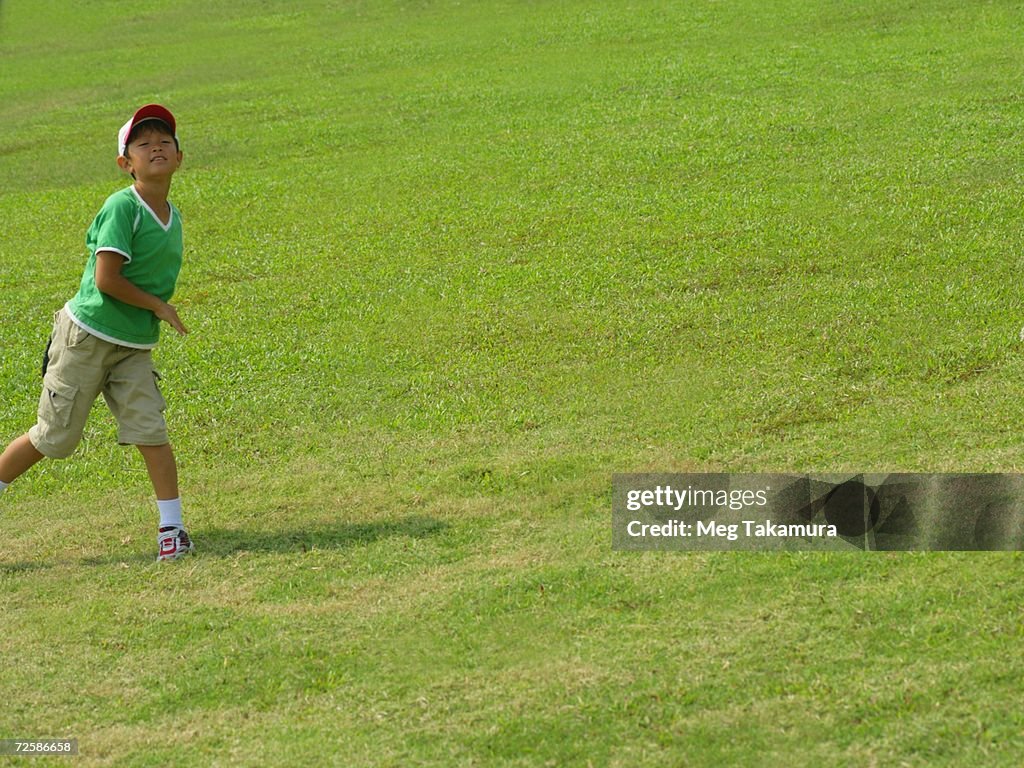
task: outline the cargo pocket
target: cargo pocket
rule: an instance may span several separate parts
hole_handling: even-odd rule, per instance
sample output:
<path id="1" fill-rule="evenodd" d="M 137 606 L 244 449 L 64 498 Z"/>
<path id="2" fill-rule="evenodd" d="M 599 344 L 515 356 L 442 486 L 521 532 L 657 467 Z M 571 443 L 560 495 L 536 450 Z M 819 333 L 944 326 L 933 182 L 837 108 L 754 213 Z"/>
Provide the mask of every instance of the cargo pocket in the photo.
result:
<path id="1" fill-rule="evenodd" d="M 46 424 L 66 428 L 70 425 L 74 403 L 79 388 L 63 381 L 52 374 L 48 374 L 44 379 L 43 388 L 43 395 L 41 399 L 38 416 Z"/>

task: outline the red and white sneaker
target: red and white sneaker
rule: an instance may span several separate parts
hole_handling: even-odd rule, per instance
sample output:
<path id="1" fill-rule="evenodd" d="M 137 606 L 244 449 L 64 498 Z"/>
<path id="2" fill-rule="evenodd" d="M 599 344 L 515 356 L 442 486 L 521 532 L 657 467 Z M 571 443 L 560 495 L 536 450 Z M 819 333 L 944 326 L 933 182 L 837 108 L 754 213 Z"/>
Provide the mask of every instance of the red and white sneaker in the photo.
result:
<path id="1" fill-rule="evenodd" d="M 194 546 L 186 530 L 176 526 L 169 526 L 160 529 L 158 536 L 158 561 L 175 560 L 189 554 L 194 550 Z"/>

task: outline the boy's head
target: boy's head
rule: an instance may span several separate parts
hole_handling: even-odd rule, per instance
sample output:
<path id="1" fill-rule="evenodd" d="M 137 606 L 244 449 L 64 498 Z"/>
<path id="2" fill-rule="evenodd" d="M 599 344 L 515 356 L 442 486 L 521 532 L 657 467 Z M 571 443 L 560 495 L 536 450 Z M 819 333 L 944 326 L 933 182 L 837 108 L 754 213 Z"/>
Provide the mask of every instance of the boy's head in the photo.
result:
<path id="1" fill-rule="evenodd" d="M 159 121 L 150 127 L 160 126 L 160 121 L 164 124 L 162 128 L 174 137 L 176 148 L 178 147 L 178 138 L 176 134 L 176 122 L 171 112 L 161 105 L 155 104 L 150 104 L 140 108 L 121 128 L 118 135 L 118 156 L 126 156 L 127 146 L 137 137 L 132 132 L 141 132 L 141 127 L 145 122 Z"/>
<path id="2" fill-rule="evenodd" d="M 173 138 L 174 149 L 180 163 L 180 148 L 176 130 L 176 121 L 170 111 L 158 104 L 150 104 L 139 109 L 120 129 L 118 137 L 118 145 L 119 151 L 118 164 L 135 178 L 135 173 L 131 168 L 130 146 L 144 144 L 148 147 L 156 143 L 167 143 Z M 162 136 L 164 141 L 160 142 Z"/>

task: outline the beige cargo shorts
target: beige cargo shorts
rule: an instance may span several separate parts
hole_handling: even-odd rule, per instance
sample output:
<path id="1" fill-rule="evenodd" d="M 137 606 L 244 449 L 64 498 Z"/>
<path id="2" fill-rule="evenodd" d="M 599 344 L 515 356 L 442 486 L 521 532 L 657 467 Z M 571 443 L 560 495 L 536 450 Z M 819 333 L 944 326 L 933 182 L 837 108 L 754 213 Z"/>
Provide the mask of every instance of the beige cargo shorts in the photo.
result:
<path id="1" fill-rule="evenodd" d="M 100 392 L 118 423 L 118 442 L 124 445 L 158 446 L 169 442 L 164 414 L 166 404 L 158 385 L 159 376 L 153 365 L 151 351 L 120 346 L 98 338 L 76 325 L 63 308 L 56 314 L 36 423 L 29 431 L 29 439 L 38 451 L 49 458 L 65 458 L 71 455 L 80 442 L 90 410 Z"/>

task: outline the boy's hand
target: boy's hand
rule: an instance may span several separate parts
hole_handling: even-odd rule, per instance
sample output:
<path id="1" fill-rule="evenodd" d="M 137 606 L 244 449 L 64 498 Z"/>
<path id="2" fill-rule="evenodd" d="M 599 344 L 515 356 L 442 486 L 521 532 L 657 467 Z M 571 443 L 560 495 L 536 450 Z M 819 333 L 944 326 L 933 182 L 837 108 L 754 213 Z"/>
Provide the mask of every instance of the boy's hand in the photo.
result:
<path id="1" fill-rule="evenodd" d="M 142 290 L 128 280 L 120 273 L 126 258 L 118 252 L 99 250 L 96 255 L 95 281 L 98 289 L 103 293 L 127 304 L 152 311 L 157 318 L 168 323 L 181 335 L 186 335 L 188 331 L 181 321 L 174 307 L 155 296 Z"/>
<path id="2" fill-rule="evenodd" d="M 157 318 L 168 323 L 181 335 L 185 335 L 189 332 L 178 316 L 176 309 L 169 303 L 163 302 L 154 313 Z"/>

